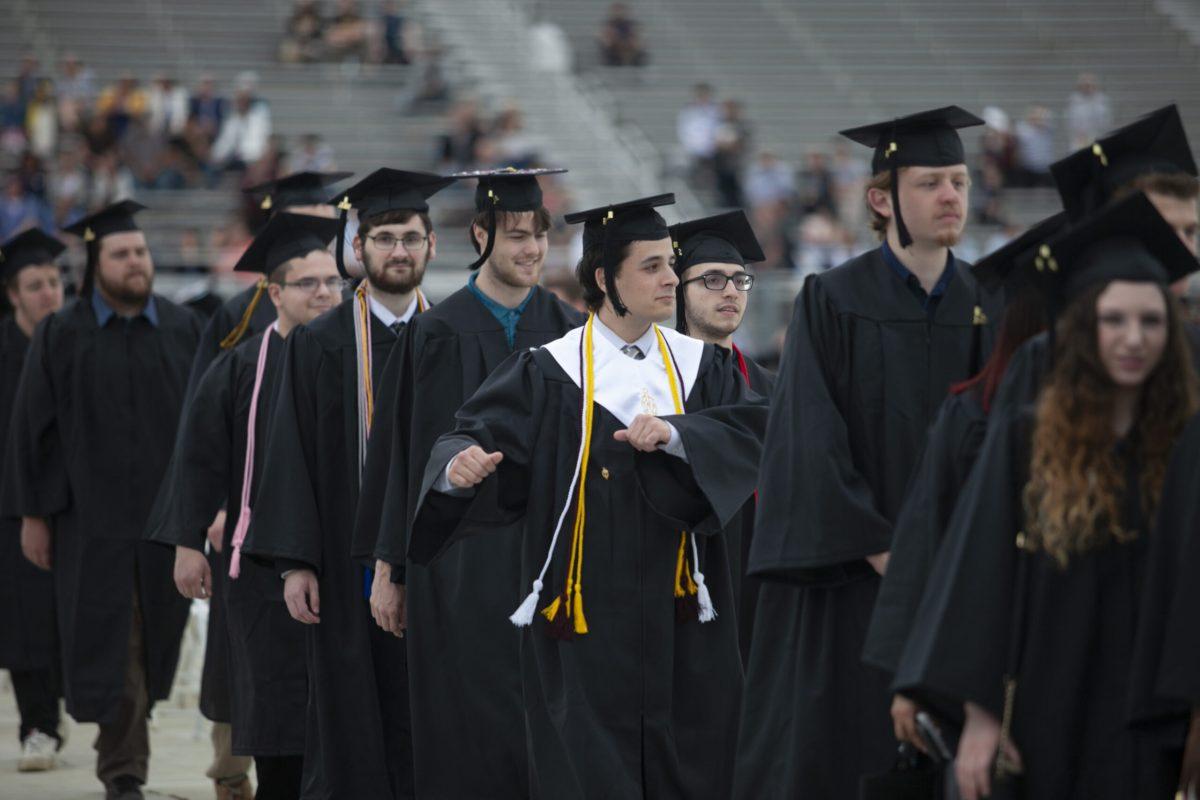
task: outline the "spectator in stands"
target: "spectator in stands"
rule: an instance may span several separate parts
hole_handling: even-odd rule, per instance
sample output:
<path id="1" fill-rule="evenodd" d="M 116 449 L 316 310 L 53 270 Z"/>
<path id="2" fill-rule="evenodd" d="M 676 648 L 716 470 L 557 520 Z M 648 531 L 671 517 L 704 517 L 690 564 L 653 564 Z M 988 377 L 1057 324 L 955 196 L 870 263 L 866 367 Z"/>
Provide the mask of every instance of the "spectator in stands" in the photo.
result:
<path id="1" fill-rule="evenodd" d="M 443 69 L 442 62 L 443 51 L 440 46 L 435 45 L 418 49 L 416 57 L 419 68 L 419 77 L 412 92 L 406 94 L 398 105 L 401 108 L 419 108 L 423 106 L 434 106 L 442 104 L 450 98 L 450 88 Z"/>
<path id="2" fill-rule="evenodd" d="M 212 165 L 218 169 L 225 170 L 244 171 L 247 166 L 259 160 L 266 152 L 271 132 L 271 115 L 266 101 L 256 96 L 257 76 L 249 71 L 238 75 L 232 106 L 213 145 L 211 157 Z"/>
<path id="3" fill-rule="evenodd" d="M 4 152 L 13 155 L 23 152 L 28 143 L 25 129 L 26 107 L 20 96 L 20 82 L 15 79 L 5 83 L 3 94 L 0 98 L 0 139 Z"/>
<path id="4" fill-rule="evenodd" d="M 752 127 L 744 120 L 741 103 L 730 99 L 721 102 L 721 115 L 715 138 L 714 171 L 719 205 L 736 208 L 743 206 L 741 178 L 745 165 L 745 157 L 751 146 Z"/>
<path id="5" fill-rule="evenodd" d="M 289 174 L 308 171 L 317 172 L 331 172 L 336 170 L 335 158 L 332 146 L 317 133 L 308 133 L 301 136 L 299 147 L 295 153 L 290 154 L 285 174 Z"/>
<path id="6" fill-rule="evenodd" d="M 53 82 L 49 79 L 41 79 L 27 105 L 25 123 L 30 149 L 38 158 L 45 160 L 52 158 L 57 148 L 59 127 L 58 122 L 58 111 Z"/>
<path id="7" fill-rule="evenodd" d="M 117 140 L 121 138 L 133 118 L 143 116 L 148 110 L 146 93 L 140 88 L 138 79 L 127 72 L 119 78 L 117 82 L 105 88 L 101 93 L 96 105 L 95 115 L 104 120 L 107 131 Z"/>
<path id="8" fill-rule="evenodd" d="M 440 169 L 447 172 L 467 169 L 475 163 L 477 144 L 484 134 L 482 121 L 479 115 L 477 102 L 473 99 L 459 100 L 450 113 L 450 129 L 437 138 L 437 158 Z"/>
<path id="9" fill-rule="evenodd" d="M 862 222 L 865 214 L 865 206 L 862 200 L 870 173 L 869 162 L 852 149 L 845 138 L 839 136 L 833 143 L 833 158 L 830 168 L 835 216 L 843 227 L 852 230 L 856 229 Z"/>
<path id="10" fill-rule="evenodd" d="M 1084 72 L 1078 78 L 1075 91 L 1069 95 L 1065 114 L 1070 150 L 1073 151 L 1088 146 L 1104 133 L 1113 127 L 1114 121 L 1113 113 L 1108 96 L 1101 90 L 1096 76 L 1092 73 Z"/>
<path id="11" fill-rule="evenodd" d="M 763 151 L 747 171 L 744 182 L 744 191 L 754 229 L 758 233 L 766 258 L 763 263 L 768 267 L 777 266 L 788 263 L 788 225 L 796 193 L 793 167 L 778 158 L 773 152 Z"/>
<path id="12" fill-rule="evenodd" d="M 203 75 L 197 83 L 197 87 L 189 103 L 189 121 L 195 123 L 196 132 L 204 134 L 210 144 L 214 141 L 222 127 L 227 106 L 226 100 L 217 95 L 215 80 L 211 75 Z"/>
<path id="13" fill-rule="evenodd" d="M 305 63 L 319 61 L 324 55 L 325 24 L 319 12 L 317 0 L 297 0 L 292 13 L 287 23 L 285 34 L 280 46 L 279 55 L 280 60 L 286 63 Z"/>
<path id="14" fill-rule="evenodd" d="M 793 259 L 797 270 L 803 275 L 816 272 L 822 272 L 844 262 L 855 254 L 855 237 L 840 224 L 829 211 L 823 210 L 803 218 L 799 226 L 798 244 Z"/>
<path id="15" fill-rule="evenodd" d="M 4 196 L 0 201 L 0 240 L 5 240 L 30 227 L 41 227 L 48 230 L 55 228 L 48 207 L 35 196 L 28 193 L 19 175 L 13 172 L 6 180 Z"/>
<path id="16" fill-rule="evenodd" d="M 679 113 L 677 119 L 677 136 L 686 158 L 689 178 L 695 184 L 706 186 L 712 183 L 713 161 L 717 146 L 717 135 L 721 122 L 721 111 L 714 99 L 712 86 L 704 82 L 693 86 L 693 99 Z"/>
<path id="17" fill-rule="evenodd" d="M 1016 160 L 1016 146 L 1008 114 L 998 107 L 989 106 L 984 109 L 982 114 L 985 124 L 981 139 L 981 171 L 991 169 L 998 173 L 1001 179 L 1001 185 L 1007 184 L 1015 168 Z"/>
<path id="18" fill-rule="evenodd" d="M 338 0 L 336 10 L 325 36 L 325 43 L 328 55 L 335 60 L 353 59 L 362 62 L 367 60 L 369 46 L 368 37 L 368 24 L 361 14 L 357 0 Z"/>
<path id="19" fill-rule="evenodd" d="M 798 209 L 803 216 L 825 211 L 831 216 L 836 213 L 833 178 L 827 155 L 821 150 L 811 149 L 806 155 L 804 168 L 799 173 L 798 187 L 796 192 Z"/>
<path id="20" fill-rule="evenodd" d="M 94 73 L 73 54 L 67 54 L 62 59 L 59 75 L 56 82 L 56 90 L 59 106 L 59 119 L 63 131 L 81 131 L 83 126 L 83 118 L 94 103 L 96 94 Z"/>
<path id="21" fill-rule="evenodd" d="M 381 28 L 383 51 L 383 62 L 391 64 L 411 64 L 413 60 L 406 37 L 412 25 L 404 13 L 405 3 L 398 0 L 385 0 L 381 7 Z"/>
<path id="22" fill-rule="evenodd" d="M 648 57 L 641 40 L 638 23 L 633 19 L 626 3 L 614 2 L 610 7 L 608 17 L 604 22 L 598 37 L 601 58 L 603 65 L 615 67 L 642 66 L 647 63 Z"/>
<path id="23" fill-rule="evenodd" d="M 1034 106 L 1027 110 L 1025 118 L 1018 122 L 1015 129 L 1016 163 L 1015 177 L 1017 185 L 1026 187 L 1051 186 L 1053 181 L 1048 167 L 1056 160 L 1055 143 L 1055 133 L 1050 111 L 1043 106 Z"/>
<path id="24" fill-rule="evenodd" d="M 538 160 L 537 144 L 531 136 L 526 132 L 521 111 L 516 105 L 509 103 L 496 118 L 490 136 L 495 152 L 496 163 L 505 166 L 510 166 L 521 169 L 533 166 Z"/>
<path id="25" fill-rule="evenodd" d="M 186 88 L 178 84 L 173 77 L 163 74 L 155 76 L 147 95 L 148 107 L 148 130 L 155 136 L 167 138 L 182 134 L 190 113 L 188 92 Z"/>
<path id="26" fill-rule="evenodd" d="M 84 165 L 87 149 L 86 144 L 77 134 L 63 137 L 54 167 L 49 177 L 48 194 L 53 203 L 52 210 L 57 227 L 62 227 L 73 222 L 86 212 L 86 196 L 89 177 Z"/>
<path id="27" fill-rule="evenodd" d="M 105 207 L 121 200 L 128 199 L 134 195 L 135 183 L 132 173 L 121 162 L 115 148 L 93 156 L 90 177 L 87 206 L 91 209 Z"/>
<path id="28" fill-rule="evenodd" d="M 36 90 L 39 79 L 38 74 L 39 63 L 37 58 L 31 54 L 24 54 L 21 60 L 17 78 L 21 100 L 25 104 L 32 98 Z"/>

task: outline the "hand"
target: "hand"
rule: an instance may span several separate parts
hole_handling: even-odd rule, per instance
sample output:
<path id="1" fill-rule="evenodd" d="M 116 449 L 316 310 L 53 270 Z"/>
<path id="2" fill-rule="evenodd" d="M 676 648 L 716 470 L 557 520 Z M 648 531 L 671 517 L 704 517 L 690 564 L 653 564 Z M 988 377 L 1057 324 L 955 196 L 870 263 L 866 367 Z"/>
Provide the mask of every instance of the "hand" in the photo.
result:
<path id="1" fill-rule="evenodd" d="M 663 419 L 652 415 L 638 414 L 627 429 L 618 430 L 614 434 L 614 440 L 622 442 L 627 442 L 636 449 L 643 452 L 653 452 L 670 441 L 671 435 L 671 428 Z"/>
<path id="2" fill-rule="evenodd" d="M 1183 797 L 1195 797 L 1200 790 L 1200 709 L 1194 709 L 1192 715 L 1191 720 L 1184 748 L 1179 786 L 1179 791 L 1183 793 Z"/>
<path id="3" fill-rule="evenodd" d="M 960 741 L 955 762 L 955 775 L 963 800 L 978 800 L 990 796 L 992 771 L 998 748 L 1001 744 L 1001 730 L 999 721 L 982 707 L 969 702 L 965 704 L 966 721 Z M 1021 767 L 1020 754 L 1011 742 L 1004 742 L 1005 754 L 1014 765 Z"/>
<path id="4" fill-rule="evenodd" d="M 371 592 L 370 603 L 372 615 L 379 627 L 403 639 L 407 624 L 406 613 L 406 587 L 391 580 L 391 565 L 386 562 L 377 560 Z"/>
<path id="5" fill-rule="evenodd" d="M 895 737 L 900 742 L 907 742 L 922 752 L 928 754 L 928 749 L 916 723 L 916 716 L 920 709 L 916 703 L 900 695 L 894 695 L 890 711 L 893 721 Z"/>
<path id="6" fill-rule="evenodd" d="M 290 572 L 285 580 L 283 594 L 289 613 L 296 621 L 307 624 L 316 624 L 320 622 L 319 615 L 319 588 L 317 576 L 312 570 L 300 569 Z"/>
<path id="7" fill-rule="evenodd" d="M 504 456 L 501 452 L 487 453 L 480 446 L 472 445 L 456 455 L 449 465 L 448 476 L 451 484 L 457 488 L 464 489 L 477 485 L 494 472 Z"/>
<path id="8" fill-rule="evenodd" d="M 207 531 L 207 538 L 213 552 L 218 553 L 222 551 L 225 526 L 226 524 L 226 510 L 219 510 Z"/>
<path id="9" fill-rule="evenodd" d="M 198 550 L 177 545 L 174 569 L 174 582 L 179 593 L 187 599 L 209 599 L 212 585 L 212 577 L 209 562 L 205 555 Z"/>
<path id="10" fill-rule="evenodd" d="M 884 552 L 868 556 L 867 555 L 866 559 L 874 570 L 881 576 L 885 575 L 890 558 L 890 550 Z"/>
<path id="11" fill-rule="evenodd" d="M 20 535 L 21 548 L 25 558 L 39 568 L 48 571 L 52 568 L 52 534 L 45 519 L 38 517 L 23 517 Z"/>

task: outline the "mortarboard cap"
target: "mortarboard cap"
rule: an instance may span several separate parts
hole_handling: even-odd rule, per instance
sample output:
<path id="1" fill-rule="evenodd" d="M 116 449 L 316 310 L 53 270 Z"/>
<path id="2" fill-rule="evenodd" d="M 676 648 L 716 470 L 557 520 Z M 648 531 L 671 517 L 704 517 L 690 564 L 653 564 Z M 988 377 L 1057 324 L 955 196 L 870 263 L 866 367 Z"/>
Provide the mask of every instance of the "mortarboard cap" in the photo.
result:
<path id="1" fill-rule="evenodd" d="M 357 209 L 360 221 L 391 211 L 407 210 L 422 213 L 428 212 L 428 198 L 453 183 L 454 179 L 432 173 L 380 168 L 371 173 L 330 201 L 339 208 L 341 221 L 335 255 L 338 269 L 344 278 L 349 276 L 345 269 L 343 256 L 346 219 L 351 208 Z"/>
<path id="2" fill-rule="evenodd" d="M 257 272 L 268 276 L 278 267 L 291 259 L 304 256 L 316 250 L 326 251 L 330 242 L 335 238 L 340 224 L 339 220 L 300 214 L 276 213 L 267 223 L 250 245 L 234 267 L 235 272 Z"/>
<path id="3" fill-rule="evenodd" d="M 543 193 L 538 177 L 544 175 L 566 173 L 567 169 L 555 168 L 538 168 L 518 169 L 510 167 L 504 169 L 471 171 L 455 173 L 451 176 L 457 180 L 477 179 L 474 200 L 476 213 L 489 212 L 487 228 L 488 239 L 476 261 L 470 265 L 468 269 L 476 269 L 488 260 L 493 250 L 496 225 L 496 211 L 517 212 L 535 211 L 543 206 Z"/>
<path id="4" fill-rule="evenodd" d="M 1197 168 L 1177 107 L 1173 104 L 1156 110 L 1100 138 L 1090 146 L 1081 149 L 1052 164 L 1050 168 L 1066 211 L 1072 220 L 1078 221 L 1108 202 L 1118 190 L 1140 177 L 1152 173 L 1185 173 L 1196 177 Z"/>
<path id="5" fill-rule="evenodd" d="M 261 208 L 265 210 L 278 210 L 292 206 L 329 204 L 328 190 L 329 186 L 352 176 L 352 172 L 324 172 L 304 171 L 291 174 L 279 179 L 265 182 L 244 190 L 247 195 L 262 195 Z"/>
<path id="6" fill-rule="evenodd" d="M 724 263 L 744 266 L 748 263 L 765 260 L 765 255 L 743 210 L 733 211 L 677 224 L 670 227 L 669 232 L 677 257 L 676 270 L 679 274 L 693 265 L 705 263 Z"/>
<path id="7" fill-rule="evenodd" d="M 913 166 L 936 167 L 952 166 L 965 163 L 965 152 L 957 130 L 984 124 L 984 120 L 957 106 L 946 106 L 879 123 L 843 130 L 840 134 L 860 144 L 873 148 L 872 171 L 876 174 L 886 171 L 892 172 L 892 202 L 901 247 L 908 247 L 912 241 L 900 213 L 898 191 L 898 168 Z"/>
<path id="8" fill-rule="evenodd" d="M 1109 205 L 1077 224 L 1068 228 L 1022 256 L 1016 268 L 1025 272 L 1031 281 L 1045 293 L 1052 309 L 1061 308 L 1090 287 L 1118 280 L 1167 284 L 1175 282 L 1200 268 L 1200 264 L 1144 194 L 1139 192 Z"/>
<path id="9" fill-rule="evenodd" d="M 976 262 L 972 268 L 972 274 L 987 293 L 995 293 L 1003 289 L 1013 293 L 1024 285 L 1024 272 L 1014 269 L 1021 261 L 1021 257 L 1033 248 L 1036 248 L 1067 227 L 1068 219 L 1065 212 L 1059 212 L 1040 221 L 1018 236 Z"/>
<path id="10" fill-rule="evenodd" d="M 36 265 L 52 265 L 57 257 L 65 250 L 65 246 L 56 238 L 38 228 L 30 228 L 4 242 L 0 247 L 0 280 L 10 281 L 25 267 Z"/>
<path id="11" fill-rule="evenodd" d="M 675 196 L 672 192 L 614 204 L 564 215 L 568 224 L 584 223 L 583 246 L 585 251 L 603 248 L 602 264 L 605 274 L 606 291 L 615 311 L 622 317 L 627 311 L 616 290 L 615 278 L 619 265 L 616 256 L 616 246 L 636 241 L 651 241 L 670 238 L 670 231 L 662 217 L 654 208 L 675 204 Z"/>
<path id="12" fill-rule="evenodd" d="M 65 232 L 81 237 L 85 243 L 97 241 L 105 236 L 116 233 L 140 230 L 134 219 L 135 214 L 145 209 L 144 205 L 132 200 L 124 200 L 111 205 L 86 217 L 64 228 Z"/>

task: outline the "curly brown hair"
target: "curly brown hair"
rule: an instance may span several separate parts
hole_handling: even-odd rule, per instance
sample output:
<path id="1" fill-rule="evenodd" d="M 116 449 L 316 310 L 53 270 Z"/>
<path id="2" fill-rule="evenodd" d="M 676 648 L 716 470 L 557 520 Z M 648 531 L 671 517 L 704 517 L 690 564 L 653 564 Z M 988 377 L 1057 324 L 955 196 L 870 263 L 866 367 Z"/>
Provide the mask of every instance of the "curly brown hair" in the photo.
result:
<path id="1" fill-rule="evenodd" d="M 1124 530 L 1120 505 L 1125 486 L 1125 472 L 1115 452 L 1117 436 L 1112 426 L 1115 395 L 1113 385 L 1101 361 L 1097 344 L 1097 301 L 1106 285 L 1091 288 L 1069 305 L 1059 321 L 1054 366 L 1037 404 L 1029 479 L 1023 494 L 1027 531 L 1033 542 L 1064 568 L 1071 556 L 1081 554 L 1109 541 L 1131 541 L 1139 532 Z M 1137 448 L 1136 458 L 1140 469 L 1141 508 L 1146 519 L 1154 518 L 1172 445 L 1197 407 L 1197 382 L 1179 306 L 1169 292 L 1163 289 L 1168 311 L 1168 339 L 1163 356 L 1142 387 L 1141 402 L 1130 438 Z"/>

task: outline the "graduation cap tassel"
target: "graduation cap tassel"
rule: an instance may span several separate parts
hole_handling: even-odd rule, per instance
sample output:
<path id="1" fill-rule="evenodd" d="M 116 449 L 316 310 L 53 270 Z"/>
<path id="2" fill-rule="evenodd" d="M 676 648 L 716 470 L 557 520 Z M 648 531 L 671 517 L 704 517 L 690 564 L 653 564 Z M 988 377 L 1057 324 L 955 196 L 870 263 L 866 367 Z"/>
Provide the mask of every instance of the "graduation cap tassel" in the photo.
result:
<path id="1" fill-rule="evenodd" d="M 87 240 L 85 245 L 86 257 L 84 273 L 81 282 L 79 296 L 87 297 L 91 295 L 94 279 L 94 273 L 98 259 L 98 244 L 94 236 Z"/>
<path id="2" fill-rule="evenodd" d="M 483 245 L 479 257 L 467 268 L 470 270 L 475 270 L 479 268 L 488 260 L 494 249 L 494 245 L 497 222 L 497 205 L 499 197 L 489 190 L 489 197 L 492 202 L 488 211 L 487 232 L 487 242 Z"/>
<path id="3" fill-rule="evenodd" d="M 219 345 L 222 350 L 227 350 L 232 348 L 240 342 L 248 330 L 254 313 L 268 284 L 267 277 L 262 277 L 257 282 L 256 289 L 241 318 L 238 323 L 221 341 Z"/>
<path id="4" fill-rule="evenodd" d="M 623 317 L 628 313 L 628 309 L 622 302 L 615 283 L 615 276 L 619 267 L 616 251 L 616 245 L 613 241 L 607 224 L 611 217 L 612 211 L 606 222 L 602 252 L 602 257 L 605 280 L 605 286 L 609 300 L 617 315 Z"/>
<path id="5" fill-rule="evenodd" d="M 350 204 L 347 197 L 337 206 L 340 210 L 339 218 L 340 222 L 336 239 L 335 261 L 338 272 L 344 279 L 349 280 L 351 277 L 346 268 L 344 258 L 345 234 Z"/>
<path id="6" fill-rule="evenodd" d="M 893 213 L 896 224 L 899 243 L 902 248 L 908 248 L 913 241 L 905 223 L 900 208 L 898 168 L 893 164 L 891 171 L 891 194 Z"/>

